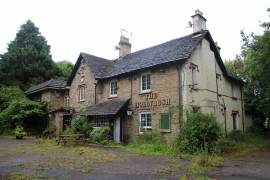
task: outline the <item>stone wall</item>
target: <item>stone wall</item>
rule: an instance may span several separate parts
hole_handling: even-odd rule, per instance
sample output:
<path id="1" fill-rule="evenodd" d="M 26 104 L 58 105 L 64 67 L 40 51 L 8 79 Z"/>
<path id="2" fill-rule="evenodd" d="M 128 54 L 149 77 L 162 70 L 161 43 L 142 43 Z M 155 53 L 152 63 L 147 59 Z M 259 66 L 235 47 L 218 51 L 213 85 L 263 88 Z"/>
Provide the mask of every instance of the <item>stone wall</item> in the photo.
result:
<path id="1" fill-rule="evenodd" d="M 53 111 L 61 108 L 65 106 L 64 97 L 67 92 L 67 91 L 58 90 L 50 89 L 49 90 L 43 91 L 41 94 L 41 100 L 46 102 L 48 103 L 48 107 L 49 111 Z"/>
<path id="2" fill-rule="evenodd" d="M 81 111 L 80 110 L 86 107 L 95 103 L 95 85 L 96 81 L 93 74 L 90 70 L 88 66 L 86 65 L 84 61 L 83 60 L 76 74 L 75 75 L 70 87 L 69 95 L 70 99 L 70 105 L 73 109 L 74 108 L 76 114 L 77 114 Z M 79 86 L 80 86 L 83 85 L 85 86 L 85 100 L 83 101 L 79 101 Z M 84 68 L 84 73 L 82 76 L 80 73 L 80 69 Z"/>
<path id="3" fill-rule="evenodd" d="M 155 131 L 159 131 L 159 121 L 161 113 L 170 113 L 171 117 L 171 132 L 163 133 L 164 137 L 169 141 L 174 139 L 177 135 L 179 131 L 179 116 L 178 76 L 178 72 L 176 66 L 171 66 L 169 67 L 160 68 L 149 71 L 143 71 L 139 73 L 134 74 L 127 77 L 120 77 L 116 79 L 118 83 L 118 88 L 117 97 L 113 98 L 119 98 L 124 99 L 131 98 L 129 106 L 132 109 L 133 113 L 132 117 L 125 118 L 123 126 L 124 136 L 133 137 L 137 136 L 139 133 L 139 112 L 151 112 L 152 116 L 152 129 Z M 98 98 L 98 102 L 106 101 L 112 99 L 109 95 L 109 80 L 99 83 L 97 87 Z M 141 93 L 140 87 L 141 75 L 147 73 L 151 73 L 151 93 Z"/>

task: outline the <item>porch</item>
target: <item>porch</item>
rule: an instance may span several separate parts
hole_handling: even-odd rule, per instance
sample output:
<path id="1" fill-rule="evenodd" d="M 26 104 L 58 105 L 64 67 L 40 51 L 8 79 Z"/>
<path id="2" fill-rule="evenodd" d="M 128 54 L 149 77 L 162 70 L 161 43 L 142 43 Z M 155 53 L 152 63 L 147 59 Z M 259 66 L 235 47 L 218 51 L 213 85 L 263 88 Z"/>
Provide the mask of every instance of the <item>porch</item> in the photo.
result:
<path id="1" fill-rule="evenodd" d="M 99 128 L 105 126 L 107 126 L 111 128 L 111 137 L 115 142 L 120 143 L 124 141 L 123 128 L 123 123 L 125 120 L 127 116 L 126 112 L 128 108 L 129 99 L 120 99 L 116 99 L 110 100 L 90 106 L 86 109 L 86 111 L 82 114 L 80 114 L 87 117 L 87 118 L 91 123 L 94 129 L 95 128 Z"/>

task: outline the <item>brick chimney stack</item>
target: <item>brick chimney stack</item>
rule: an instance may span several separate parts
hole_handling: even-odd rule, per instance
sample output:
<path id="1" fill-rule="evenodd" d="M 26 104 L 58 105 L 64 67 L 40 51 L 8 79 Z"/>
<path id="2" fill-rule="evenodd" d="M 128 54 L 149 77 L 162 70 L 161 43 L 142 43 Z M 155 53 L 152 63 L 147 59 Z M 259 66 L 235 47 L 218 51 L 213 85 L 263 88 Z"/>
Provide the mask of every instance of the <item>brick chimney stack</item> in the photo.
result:
<path id="1" fill-rule="evenodd" d="M 195 11 L 195 15 L 191 16 L 192 17 L 193 25 L 193 31 L 194 33 L 202 30 L 206 30 L 206 18 L 203 17 L 203 13 L 201 11 L 197 10 Z"/>
<path id="2" fill-rule="evenodd" d="M 119 47 L 118 45 L 119 51 L 119 57 L 122 57 L 126 55 L 131 53 L 131 46 L 132 46 L 130 42 L 129 43 L 129 38 L 126 37 L 122 35 L 120 37 Z"/>

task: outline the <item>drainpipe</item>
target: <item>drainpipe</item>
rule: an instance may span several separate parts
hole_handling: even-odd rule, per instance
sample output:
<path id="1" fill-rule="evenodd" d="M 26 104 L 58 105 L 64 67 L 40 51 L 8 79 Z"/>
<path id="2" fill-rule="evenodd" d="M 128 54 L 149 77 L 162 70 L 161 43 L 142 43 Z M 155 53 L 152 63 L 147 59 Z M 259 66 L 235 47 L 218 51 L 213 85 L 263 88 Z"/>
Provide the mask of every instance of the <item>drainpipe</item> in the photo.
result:
<path id="1" fill-rule="evenodd" d="M 95 83 L 94 84 L 95 88 L 94 86 L 94 104 L 98 103 L 97 102 L 96 93 L 97 86 L 97 82 Z"/>
<path id="2" fill-rule="evenodd" d="M 226 112 L 226 105 L 224 100 L 222 97 L 224 109 L 224 123 L 225 133 L 226 138 L 227 136 L 227 125 Z"/>
<path id="3" fill-rule="evenodd" d="M 244 113 L 244 109 L 243 96 L 243 86 L 240 86 L 241 100 L 241 106 L 242 114 L 242 118 L 243 132 L 245 132 L 245 123 L 244 120 L 245 122 Z"/>
<path id="4" fill-rule="evenodd" d="M 183 108 L 182 105 L 183 107 L 182 100 L 182 80 L 181 71 L 181 67 L 182 65 L 181 64 L 177 66 L 178 78 L 178 100 L 179 104 L 178 102 L 179 109 L 178 107 L 179 115 L 178 113 L 179 117 L 179 129 L 182 125 L 182 120 L 181 122 Z"/>

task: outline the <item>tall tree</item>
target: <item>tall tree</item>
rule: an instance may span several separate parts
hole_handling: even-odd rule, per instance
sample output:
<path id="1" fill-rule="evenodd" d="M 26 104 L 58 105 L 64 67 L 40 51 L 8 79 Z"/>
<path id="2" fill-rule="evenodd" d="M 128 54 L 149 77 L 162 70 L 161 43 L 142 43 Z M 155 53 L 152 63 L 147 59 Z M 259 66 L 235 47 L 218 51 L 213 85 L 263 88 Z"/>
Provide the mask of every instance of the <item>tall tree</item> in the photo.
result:
<path id="1" fill-rule="evenodd" d="M 15 38 L 8 46 L 8 51 L 2 57 L 0 68 L 1 73 L 0 78 L 1 82 L 7 84 L 14 84 L 18 85 L 23 89 L 27 89 L 30 85 L 39 83 L 54 77 L 59 74 L 59 70 L 53 61 L 50 54 L 50 47 L 47 43 L 46 39 L 42 36 L 38 29 L 32 21 L 28 20 L 26 23 L 21 26 Z"/>
<path id="2" fill-rule="evenodd" d="M 247 77 L 246 96 L 248 96 L 248 103 L 256 109 L 254 110 L 264 113 L 265 118 L 270 118 L 270 59 L 270 22 L 266 22 L 261 25 L 264 29 L 263 35 L 256 35 L 253 33 L 247 35 L 242 31 L 241 34 L 243 42 L 242 49 L 242 56 L 244 60 L 245 68 L 245 73 Z M 267 11 L 270 13 L 270 7 Z"/>
<path id="3" fill-rule="evenodd" d="M 62 61 L 56 63 L 56 64 L 60 71 L 60 73 L 57 77 L 57 79 L 60 79 L 64 80 L 68 79 L 68 78 L 70 75 L 72 71 L 74 66 L 71 62 L 64 60 Z"/>

